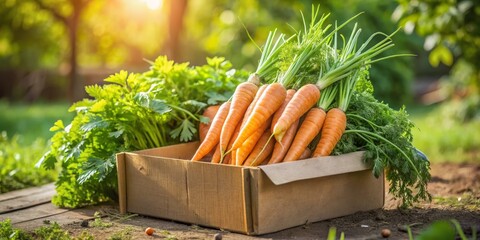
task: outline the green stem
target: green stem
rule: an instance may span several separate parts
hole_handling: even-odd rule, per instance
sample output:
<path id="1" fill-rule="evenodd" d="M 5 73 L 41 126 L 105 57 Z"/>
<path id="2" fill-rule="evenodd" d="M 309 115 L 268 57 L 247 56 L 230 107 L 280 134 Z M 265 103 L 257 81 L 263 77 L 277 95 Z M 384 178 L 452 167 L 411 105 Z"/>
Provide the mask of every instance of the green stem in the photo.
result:
<path id="1" fill-rule="evenodd" d="M 402 150 L 396 145 L 387 139 L 377 134 L 370 132 L 362 130 L 348 129 L 350 130 L 347 130 L 343 133 L 356 133 L 365 134 L 370 136 L 375 137 L 389 144 L 399 151 L 408 161 L 413 168 L 418 177 L 420 174 L 418 170 L 409 156 Z"/>
<path id="2" fill-rule="evenodd" d="M 365 118 L 359 115 L 350 113 L 347 113 L 347 118 L 352 117 L 360 119 L 368 123 L 369 123 L 369 125 L 373 128 L 380 128 L 380 126 Z"/>
<path id="3" fill-rule="evenodd" d="M 189 111 L 183 108 L 179 107 L 175 105 L 167 105 L 170 107 L 176 110 L 178 110 L 184 113 L 185 113 L 194 119 L 194 120 L 199 121 L 199 119 L 193 114 Z"/>
<path id="4" fill-rule="evenodd" d="M 325 111 L 327 111 L 330 106 L 334 101 L 338 90 L 336 85 L 335 85 L 324 89 L 321 94 L 320 101 L 319 99 L 318 106 L 321 108 Z"/>

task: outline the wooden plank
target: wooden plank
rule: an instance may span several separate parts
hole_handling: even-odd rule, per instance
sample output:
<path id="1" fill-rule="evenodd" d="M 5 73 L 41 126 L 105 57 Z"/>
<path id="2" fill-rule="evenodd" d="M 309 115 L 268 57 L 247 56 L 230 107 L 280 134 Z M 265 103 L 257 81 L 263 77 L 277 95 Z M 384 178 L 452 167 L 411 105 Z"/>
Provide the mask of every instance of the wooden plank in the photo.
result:
<path id="1" fill-rule="evenodd" d="M 60 225 L 74 224 L 78 223 L 79 224 L 84 220 L 89 220 L 94 219 L 94 213 L 100 209 L 97 207 L 90 207 L 78 209 L 60 209 L 55 207 L 51 204 L 46 204 L 35 207 L 37 209 L 33 211 L 38 213 L 39 209 L 48 210 L 52 211 L 51 214 L 36 217 L 31 219 L 25 219 L 21 220 L 20 217 L 16 218 L 16 222 L 12 223 L 14 227 L 22 229 L 27 231 L 35 229 L 39 227 L 44 226 L 48 223 L 56 222 Z"/>
<path id="2" fill-rule="evenodd" d="M 33 195 L 40 193 L 47 192 L 55 191 L 55 187 L 54 183 L 50 183 L 52 184 L 42 185 L 44 186 L 35 187 L 19 190 L 9 192 L 1 194 L 0 195 L 0 204 L 4 201 L 18 198 Z"/>
<path id="3" fill-rule="evenodd" d="M 46 189 L 42 192 L 35 192 L 29 195 L 21 195 L 23 196 L 18 195 L 17 197 L 12 198 L 0 202 L 0 214 L 8 213 L 11 212 L 16 211 L 27 208 L 50 202 L 52 197 L 55 193 L 54 189 Z"/>
<path id="4" fill-rule="evenodd" d="M 39 205 L 20 210 L 7 213 L 3 214 L 0 214 L 0 220 L 2 221 L 6 219 L 11 219 L 12 224 L 24 222 L 47 217 L 57 215 L 65 212 L 70 210 L 66 209 L 59 208 L 55 206 L 50 203 L 45 203 L 40 205 Z"/>

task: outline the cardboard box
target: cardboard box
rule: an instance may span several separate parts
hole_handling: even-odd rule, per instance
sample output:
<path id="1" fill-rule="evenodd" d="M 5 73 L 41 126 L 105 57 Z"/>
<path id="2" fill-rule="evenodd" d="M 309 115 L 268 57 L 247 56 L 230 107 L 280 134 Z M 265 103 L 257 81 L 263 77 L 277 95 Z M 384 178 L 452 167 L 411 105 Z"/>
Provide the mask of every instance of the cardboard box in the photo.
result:
<path id="1" fill-rule="evenodd" d="M 253 235 L 269 233 L 304 224 L 351 214 L 356 212 L 381 208 L 384 203 L 384 176 L 377 179 L 372 175 L 371 168 L 362 161 L 362 151 L 339 156 L 315 158 L 300 161 L 253 167 L 244 167 L 189 161 L 199 144 L 195 142 L 133 152 L 117 153 L 120 211 L 140 214 Z"/>

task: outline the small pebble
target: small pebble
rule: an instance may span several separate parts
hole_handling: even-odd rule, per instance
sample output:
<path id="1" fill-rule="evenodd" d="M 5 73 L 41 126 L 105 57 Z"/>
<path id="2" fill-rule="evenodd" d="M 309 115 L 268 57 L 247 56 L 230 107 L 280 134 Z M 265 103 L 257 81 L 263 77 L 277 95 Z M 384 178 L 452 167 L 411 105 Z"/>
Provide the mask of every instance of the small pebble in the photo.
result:
<path id="1" fill-rule="evenodd" d="M 392 232 L 388 229 L 382 229 L 381 232 L 381 234 L 383 238 L 387 238 L 390 237 L 391 233 Z"/>
<path id="2" fill-rule="evenodd" d="M 218 233 L 214 235 L 214 240 L 222 240 L 223 236 L 221 233 Z"/>
<path id="3" fill-rule="evenodd" d="M 85 227 L 85 228 L 89 226 L 89 222 L 87 220 L 83 220 L 80 225 L 82 226 L 80 227 Z"/>
<path id="4" fill-rule="evenodd" d="M 153 228 L 149 227 L 148 226 L 145 230 L 145 234 L 149 235 L 149 236 L 153 235 L 153 234 L 155 231 Z"/>

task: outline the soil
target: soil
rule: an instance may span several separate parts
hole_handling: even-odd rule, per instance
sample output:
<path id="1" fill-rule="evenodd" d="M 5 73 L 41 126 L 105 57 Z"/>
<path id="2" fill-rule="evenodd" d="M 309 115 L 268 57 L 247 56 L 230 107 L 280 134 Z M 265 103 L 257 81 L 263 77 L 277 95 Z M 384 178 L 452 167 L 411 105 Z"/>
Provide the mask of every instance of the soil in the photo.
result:
<path id="1" fill-rule="evenodd" d="M 408 239 L 407 226 L 411 229 L 413 236 L 417 236 L 434 222 L 440 220 L 447 220 L 454 219 L 458 221 L 467 237 L 472 236 L 472 226 L 479 230 L 476 236 L 480 238 L 480 164 L 462 164 L 443 163 L 431 165 L 432 178 L 428 188 L 433 201 L 419 203 L 407 210 L 397 209 L 399 202 L 387 194 L 385 205 L 383 209 L 365 212 L 360 212 L 352 215 L 304 225 L 274 233 L 258 236 L 250 236 L 213 229 L 179 223 L 153 218 L 133 215 L 121 216 L 112 207 L 107 207 L 102 210 L 106 217 L 96 220 L 106 226 L 95 226 L 95 220 L 74 223 L 63 227 L 76 237 L 85 231 L 91 234 L 97 239 L 208 239 L 326 239 L 330 228 L 335 226 L 338 238 L 343 231 L 347 239 L 384 239 L 381 234 L 382 230 L 391 232 L 388 239 Z M 143 232 L 148 226 L 153 228 L 157 231 L 150 237 Z"/>

